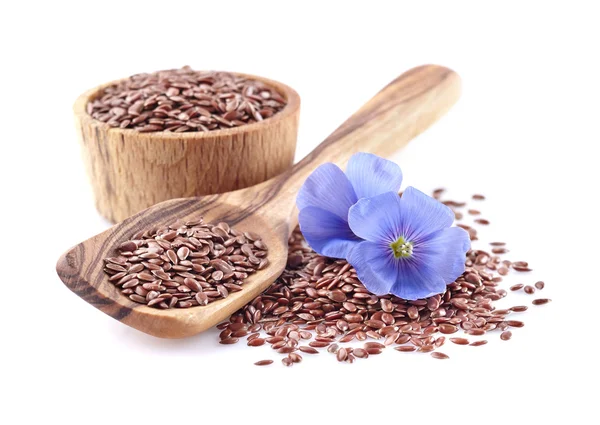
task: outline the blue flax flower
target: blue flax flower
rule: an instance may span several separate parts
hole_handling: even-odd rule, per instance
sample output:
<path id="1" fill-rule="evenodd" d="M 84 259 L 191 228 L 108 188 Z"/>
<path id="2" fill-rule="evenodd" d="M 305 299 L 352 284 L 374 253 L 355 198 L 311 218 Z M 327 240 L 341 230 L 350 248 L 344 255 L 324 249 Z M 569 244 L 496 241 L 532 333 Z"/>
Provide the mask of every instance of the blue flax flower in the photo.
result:
<path id="1" fill-rule="evenodd" d="M 379 295 L 391 293 L 399 297 L 410 300 L 420 299 L 444 292 L 446 285 L 455 281 L 465 270 L 465 257 L 471 243 L 468 234 L 463 228 L 451 227 L 455 216 L 448 207 L 412 187 L 407 187 L 401 198 L 396 192 L 389 192 L 376 196 L 359 200 L 349 211 L 349 225 L 355 235 L 365 240 L 354 248 L 347 259 L 353 265 L 359 278 L 370 292 Z"/>
<path id="2" fill-rule="evenodd" d="M 402 181 L 402 173 L 398 165 L 375 155 L 366 153 L 357 153 L 351 157 L 345 173 L 338 167 L 331 163 L 326 163 L 320 166 L 309 176 L 299 192 L 297 199 L 297 206 L 299 210 L 299 221 L 302 233 L 309 244 L 317 253 L 330 257 L 341 258 L 347 258 L 350 252 L 362 239 L 353 233 L 348 224 L 348 216 L 349 210 L 359 199 L 379 195 L 389 191 L 398 192 Z"/>

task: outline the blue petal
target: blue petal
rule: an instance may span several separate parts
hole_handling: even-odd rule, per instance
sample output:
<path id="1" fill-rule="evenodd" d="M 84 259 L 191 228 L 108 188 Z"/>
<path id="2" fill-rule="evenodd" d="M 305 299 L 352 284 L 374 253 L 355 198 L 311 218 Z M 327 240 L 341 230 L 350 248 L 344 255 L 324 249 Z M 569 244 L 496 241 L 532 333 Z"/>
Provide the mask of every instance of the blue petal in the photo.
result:
<path id="1" fill-rule="evenodd" d="M 401 200 L 401 221 L 400 226 L 401 236 L 412 242 L 417 242 L 428 235 L 449 227 L 451 226 L 454 220 L 454 215 L 449 207 L 427 195 L 412 187 L 408 187 L 403 193 Z"/>
<path id="2" fill-rule="evenodd" d="M 348 258 L 348 262 L 355 268 L 358 278 L 371 293 L 378 295 L 384 295 L 389 293 L 397 278 L 397 260 L 394 259 L 390 249 L 384 245 L 367 242 L 360 242 L 351 252 Z"/>
<path id="3" fill-rule="evenodd" d="M 399 191 L 402 181 L 402 173 L 400 167 L 395 163 L 372 154 L 366 153 L 357 153 L 350 158 L 346 171 L 346 174 L 351 183 L 358 198 L 371 197 L 390 191 L 395 192 Z"/>
<path id="4" fill-rule="evenodd" d="M 399 263 L 397 280 L 391 289 L 391 293 L 401 298 L 409 300 L 413 300 L 425 298 L 444 292 L 446 287 L 446 283 L 433 267 L 408 259 L 410 260 L 400 260 Z"/>
<path id="5" fill-rule="evenodd" d="M 451 228 L 447 228 L 428 236 L 427 239 L 419 243 L 415 248 L 413 254 L 421 262 L 432 266 L 446 283 L 453 283 L 465 270 L 466 253 L 470 248 L 470 239 L 468 234 L 464 229 L 457 227 Z"/>
<path id="6" fill-rule="evenodd" d="M 306 207 L 299 212 L 299 222 L 301 230 L 306 240 L 313 250 L 322 255 L 337 258 L 346 258 L 352 249 L 362 241 L 350 229 L 347 222 L 336 215 L 330 212 L 317 207 Z"/>
<path id="7" fill-rule="evenodd" d="M 299 210 L 309 207 L 317 207 L 330 212 L 347 221 L 348 209 L 358 200 L 349 180 L 341 169 L 332 163 L 327 163 L 318 167 L 307 179 L 297 195 L 296 203 Z"/>
<path id="8" fill-rule="evenodd" d="M 372 242 L 386 242 L 388 245 L 396 240 L 401 234 L 402 214 L 401 207 L 401 197 L 395 192 L 388 192 L 374 197 L 360 199 L 355 205 L 350 208 L 348 219 L 350 227 L 354 233 L 362 238 Z"/>

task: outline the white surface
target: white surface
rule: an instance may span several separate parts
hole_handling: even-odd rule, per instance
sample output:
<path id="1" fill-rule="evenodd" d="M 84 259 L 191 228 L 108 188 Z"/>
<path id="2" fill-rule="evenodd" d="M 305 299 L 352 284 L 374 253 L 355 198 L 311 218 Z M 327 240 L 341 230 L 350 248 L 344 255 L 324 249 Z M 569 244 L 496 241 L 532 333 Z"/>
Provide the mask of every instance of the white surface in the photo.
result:
<path id="1" fill-rule="evenodd" d="M 3 272 L 0 422 L 4 424 L 37 423 L 142 423 L 235 423 L 299 423 L 418 422 L 461 423 L 597 423 L 598 363 L 594 342 L 597 332 L 598 278 L 591 266 L 597 263 L 597 239 L 598 129 L 599 67 L 596 63 L 600 33 L 592 2 L 536 3 L 526 2 L 444 2 L 415 5 L 372 1 L 356 4 L 324 2 L 192 2 L 186 6 L 175 2 L 4 2 L 0 5 L 2 154 L 2 243 Z M 392 351 L 352 365 L 339 364 L 323 353 L 287 370 L 279 364 L 266 368 L 253 367 L 254 360 L 276 358 L 267 347 L 219 346 L 214 330 L 186 340 L 160 340 L 127 328 L 82 301 L 64 287 L 53 270 L 61 251 L 109 227 L 96 213 L 80 159 L 71 117 L 71 104 L 79 93 L 100 83 L 135 73 L 185 65 L 201 68 L 237 70 L 272 77 L 296 88 L 303 100 L 298 159 L 306 154 L 381 87 L 408 68 L 427 62 L 453 67 L 464 79 L 463 99 L 446 117 L 394 158 L 402 166 L 406 183 L 427 190 L 440 186 L 450 187 L 457 198 L 480 192 L 489 196 L 481 208 L 492 223 L 482 236 L 509 242 L 510 258 L 529 260 L 536 272 L 514 279 L 532 283 L 540 277 L 548 283 L 542 294 L 555 300 L 550 306 L 534 308 L 522 315 L 527 327 L 516 330 L 510 343 L 494 338 L 484 347 L 443 347 L 452 359 L 441 362 L 424 355 L 405 355 Z"/>

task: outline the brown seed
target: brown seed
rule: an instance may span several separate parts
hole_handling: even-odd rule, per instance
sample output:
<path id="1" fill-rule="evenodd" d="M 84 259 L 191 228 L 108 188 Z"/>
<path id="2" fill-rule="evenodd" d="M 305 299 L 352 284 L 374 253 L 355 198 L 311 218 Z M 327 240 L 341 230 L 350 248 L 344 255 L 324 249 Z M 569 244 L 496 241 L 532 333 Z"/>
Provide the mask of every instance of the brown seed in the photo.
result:
<path id="1" fill-rule="evenodd" d="M 390 334 L 385 338 L 384 345 L 387 346 L 394 344 L 398 338 L 399 338 L 400 334 L 396 332 Z"/>
<path id="2" fill-rule="evenodd" d="M 290 353 L 289 356 L 290 360 L 294 363 L 300 363 L 302 360 L 303 359 L 302 356 L 296 353 Z"/>
<path id="3" fill-rule="evenodd" d="M 265 341 L 263 338 L 256 338 L 249 340 L 247 344 L 249 346 L 254 346 L 252 347 L 260 346 L 264 345 Z"/>
<path id="4" fill-rule="evenodd" d="M 269 365 L 273 363 L 273 360 L 261 360 L 254 363 L 254 364 L 258 366 L 264 366 Z"/>
<path id="5" fill-rule="evenodd" d="M 439 326 L 439 331 L 444 334 L 450 334 L 454 333 L 458 331 L 458 329 L 456 326 L 449 324 L 444 323 Z"/>
<path id="6" fill-rule="evenodd" d="M 367 349 L 373 348 L 380 349 L 384 349 L 385 347 L 385 345 L 377 342 L 368 342 L 364 344 L 364 348 Z"/>
<path id="7" fill-rule="evenodd" d="M 472 197 L 472 199 L 477 200 L 485 200 L 485 196 L 480 194 L 474 194 Z"/>
<path id="8" fill-rule="evenodd" d="M 190 250 L 188 247 L 184 246 L 183 245 L 177 252 L 178 259 L 182 261 L 186 259 L 188 256 L 190 252 Z"/>
<path id="9" fill-rule="evenodd" d="M 512 332 L 510 331 L 505 331 L 501 333 L 500 338 L 501 340 L 505 341 L 510 340 L 512 336 Z"/>
<path id="10" fill-rule="evenodd" d="M 402 352 L 411 352 L 416 351 L 416 347 L 411 345 L 405 345 L 407 346 L 402 346 L 394 347 L 395 350 Z"/>
<path id="11" fill-rule="evenodd" d="M 469 343 L 468 339 L 464 338 L 450 338 L 450 341 L 458 345 L 468 345 Z"/>
<path id="12" fill-rule="evenodd" d="M 327 297 L 336 302 L 342 302 L 346 301 L 347 297 L 346 296 L 342 291 L 338 290 L 336 290 L 328 292 Z"/>
<path id="13" fill-rule="evenodd" d="M 251 341 L 252 340 L 260 337 L 260 333 L 258 332 L 254 332 L 256 333 L 253 333 L 249 335 L 248 334 L 247 341 Z"/>
<path id="14" fill-rule="evenodd" d="M 385 325 L 385 323 L 383 321 L 379 320 L 367 320 L 363 323 L 368 326 L 376 329 L 380 329 L 384 327 Z"/>
<path id="15" fill-rule="evenodd" d="M 345 361 L 347 358 L 348 354 L 346 348 L 341 348 L 337 351 L 336 356 L 337 360 L 341 362 Z"/>
<path id="16" fill-rule="evenodd" d="M 545 283 L 543 281 L 540 281 L 536 282 L 534 286 L 538 289 L 541 290 L 545 287 Z"/>
<path id="17" fill-rule="evenodd" d="M 284 366 L 289 367 L 293 365 L 293 361 L 288 357 L 286 357 L 282 359 L 282 363 Z"/>
<path id="18" fill-rule="evenodd" d="M 334 343 L 335 344 L 331 344 L 327 349 L 328 352 L 333 353 L 338 353 L 336 352 L 340 349 L 339 348 L 338 344 Z"/>
<path id="19" fill-rule="evenodd" d="M 510 308 L 510 310 L 514 312 L 523 312 L 527 310 L 529 308 L 526 306 L 515 306 Z"/>
<path id="20" fill-rule="evenodd" d="M 434 358 L 437 359 L 449 359 L 449 356 L 441 352 L 433 352 L 429 355 Z"/>
<path id="21" fill-rule="evenodd" d="M 414 306 L 412 306 L 408 308 L 407 313 L 409 317 L 410 318 L 414 320 L 414 319 L 418 318 L 418 309 Z"/>
<path id="22" fill-rule="evenodd" d="M 512 266 L 513 269 L 520 272 L 528 272 L 532 270 L 532 269 L 526 266 L 519 266 L 515 264 L 517 263 L 513 263 Z"/>
<path id="23" fill-rule="evenodd" d="M 532 304 L 535 305 L 543 305 L 548 303 L 552 301 L 551 300 L 546 298 L 542 299 L 536 299 L 532 301 Z"/>
<path id="24" fill-rule="evenodd" d="M 319 352 L 319 351 L 312 347 L 308 346 L 299 346 L 298 349 L 303 352 L 309 354 L 318 354 Z"/>
<path id="25" fill-rule="evenodd" d="M 220 339 L 220 344 L 234 344 L 238 342 L 240 340 L 237 338 L 226 338 L 221 340 Z"/>
<path id="26" fill-rule="evenodd" d="M 523 284 L 516 284 L 514 285 L 509 288 L 512 291 L 516 291 L 521 289 L 525 287 L 524 286 Z"/>
<path id="27" fill-rule="evenodd" d="M 524 287 L 524 292 L 528 294 L 532 294 L 535 293 L 535 288 L 532 286 L 528 285 Z"/>
<path id="28" fill-rule="evenodd" d="M 475 341 L 469 344 L 471 346 L 481 346 L 487 344 L 487 340 L 478 340 L 480 341 Z"/>
<path id="29" fill-rule="evenodd" d="M 135 294 L 133 294 L 129 296 L 130 299 L 134 301 L 139 303 L 146 304 L 147 302 L 146 298 L 142 296 Z"/>
<path id="30" fill-rule="evenodd" d="M 357 348 L 353 350 L 353 355 L 358 358 L 367 358 L 369 354 L 368 354 L 366 350 L 361 348 Z"/>

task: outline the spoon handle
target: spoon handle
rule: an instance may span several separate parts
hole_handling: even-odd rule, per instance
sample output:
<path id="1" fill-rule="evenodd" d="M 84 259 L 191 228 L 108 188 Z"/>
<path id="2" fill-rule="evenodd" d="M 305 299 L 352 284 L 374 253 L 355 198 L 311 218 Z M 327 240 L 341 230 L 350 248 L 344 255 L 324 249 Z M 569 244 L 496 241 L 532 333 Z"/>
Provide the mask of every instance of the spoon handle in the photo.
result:
<path id="1" fill-rule="evenodd" d="M 305 180 L 315 168 L 326 162 L 332 162 L 344 169 L 351 155 L 357 152 L 370 152 L 385 157 L 406 145 L 410 140 L 425 130 L 447 111 L 459 99 L 461 88 L 460 77 L 453 71 L 445 67 L 434 65 L 424 65 L 407 71 L 386 86 L 354 114 L 307 156 L 286 173 L 280 176 L 281 196 L 294 197 Z"/>

